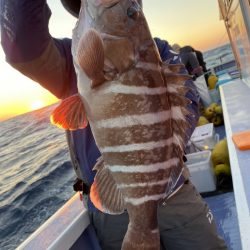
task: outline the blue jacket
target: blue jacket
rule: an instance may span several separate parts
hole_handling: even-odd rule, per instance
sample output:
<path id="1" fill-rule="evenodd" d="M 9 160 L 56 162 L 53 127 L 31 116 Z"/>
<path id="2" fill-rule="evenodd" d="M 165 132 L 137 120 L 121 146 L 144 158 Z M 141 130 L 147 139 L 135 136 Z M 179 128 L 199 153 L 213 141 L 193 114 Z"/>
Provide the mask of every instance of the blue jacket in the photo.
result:
<path id="1" fill-rule="evenodd" d="M 21 0 L 15 1 L 1 0 L 1 38 L 2 46 L 6 55 L 6 61 L 15 68 L 27 76 L 36 81 L 56 96 L 61 99 L 65 98 L 77 92 L 76 76 L 72 60 L 71 51 L 71 40 L 66 38 L 64 39 L 56 39 L 51 36 L 48 29 L 48 24 L 51 12 L 45 0 Z M 70 150 L 72 162 L 78 177 L 82 179 L 90 186 L 93 181 L 95 174 L 92 169 L 100 155 L 100 153 L 95 143 L 90 127 L 74 131 L 67 131 L 67 138 Z M 185 84 L 190 87 L 187 97 L 193 101 L 188 107 L 192 115 L 188 117 L 191 126 L 187 133 L 190 136 L 197 122 L 198 116 L 197 94 L 192 81 L 188 80 Z M 167 42 L 156 38 L 155 40 L 163 61 L 170 59 L 172 63 L 179 63 L 179 57 L 170 47 Z"/>

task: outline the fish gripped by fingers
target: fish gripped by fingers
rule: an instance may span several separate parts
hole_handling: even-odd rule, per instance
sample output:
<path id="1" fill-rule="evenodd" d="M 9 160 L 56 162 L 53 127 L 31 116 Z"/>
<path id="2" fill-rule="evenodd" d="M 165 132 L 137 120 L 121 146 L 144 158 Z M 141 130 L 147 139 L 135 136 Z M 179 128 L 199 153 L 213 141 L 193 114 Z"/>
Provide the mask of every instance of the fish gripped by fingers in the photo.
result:
<path id="1" fill-rule="evenodd" d="M 145 249 L 160 250 L 160 241 L 157 217 L 157 209 L 159 202 L 169 194 L 182 172 L 183 168 L 183 153 L 185 137 L 185 132 L 188 126 L 186 119 L 188 112 L 186 108 L 189 102 L 185 97 L 187 90 L 183 84 L 190 76 L 177 73 L 183 65 L 172 65 L 162 62 L 157 48 L 151 35 L 145 18 L 139 4 L 134 0 L 82 0 L 79 19 L 73 32 L 72 47 L 72 53 L 78 81 L 78 94 L 63 101 L 50 116 L 53 123 L 62 128 L 72 130 L 85 127 L 89 123 L 97 145 L 102 155 L 92 170 L 97 171 L 94 182 L 91 187 L 90 197 L 95 206 L 104 213 L 119 214 L 127 210 L 129 217 L 129 225 L 122 246 L 122 250 Z"/>

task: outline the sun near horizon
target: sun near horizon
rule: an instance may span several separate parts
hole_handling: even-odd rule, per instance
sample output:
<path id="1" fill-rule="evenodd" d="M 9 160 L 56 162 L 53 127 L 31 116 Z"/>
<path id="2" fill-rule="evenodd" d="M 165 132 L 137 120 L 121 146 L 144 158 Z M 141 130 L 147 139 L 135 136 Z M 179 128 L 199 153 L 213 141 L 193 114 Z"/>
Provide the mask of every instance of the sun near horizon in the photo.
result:
<path id="1" fill-rule="evenodd" d="M 223 22 L 219 20 L 219 13 L 217 0 L 207 1 L 187 0 L 183 0 L 175 2 L 158 0 L 150 1 L 143 1 L 143 8 L 152 36 L 167 40 L 169 44 L 178 43 L 182 46 L 186 45 L 190 45 L 203 52 L 222 45 L 229 42 Z M 4 54 L 0 46 L 0 81 L 1 85 L 0 98 L 0 121 L 2 121 L 21 114 L 29 112 L 35 109 L 50 105 L 58 101 L 58 99 L 38 84 L 19 73 L 6 63 L 4 59 Z M 55 37 L 71 37 L 72 31 L 76 23 L 76 19 L 66 12 L 59 1 L 48 0 L 48 3 L 53 13 L 50 20 L 50 33 Z"/>
<path id="2" fill-rule="evenodd" d="M 0 122 L 4 121 L 23 114 L 27 113 L 44 108 L 45 107 L 53 104 L 58 102 L 57 98 L 49 94 L 48 95 L 47 97 L 41 97 L 41 99 L 37 99 L 29 100 L 19 99 L 21 100 L 11 103 L 1 104 L 0 117 Z"/>
<path id="3" fill-rule="evenodd" d="M 1 64 L 0 84 L 1 82 L 0 103 L 0 122 L 11 118 L 34 110 L 39 109 L 52 104 L 58 102 L 58 99 L 48 91 L 43 88 L 37 83 L 31 80 L 20 73 L 11 68 L 11 66 L 6 63 Z M 0 57 L 3 53 L 0 48 Z"/>

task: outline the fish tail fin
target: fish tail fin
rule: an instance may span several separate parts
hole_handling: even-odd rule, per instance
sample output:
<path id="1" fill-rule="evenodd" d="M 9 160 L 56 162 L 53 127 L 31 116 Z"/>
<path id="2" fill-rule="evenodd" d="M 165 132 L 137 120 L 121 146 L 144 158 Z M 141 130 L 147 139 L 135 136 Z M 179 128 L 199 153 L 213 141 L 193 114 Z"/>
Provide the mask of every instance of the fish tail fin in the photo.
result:
<path id="1" fill-rule="evenodd" d="M 159 230 L 157 229 L 144 231 L 143 233 L 133 227 L 129 224 L 128 229 L 123 241 L 121 250 L 139 250 L 137 249 L 144 250 L 160 250 L 160 237 Z"/>
<path id="2" fill-rule="evenodd" d="M 122 250 L 139 250 L 137 249 L 144 250 L 160 250 L 160 237 L 159 232 L 157 215 L 158 203 L 157 201 L 146 201 L 142 204 L 132 204 L 127 199 L 127 209 L 129 216 L 129 222 L 127 231 L 122 244 Z"/>

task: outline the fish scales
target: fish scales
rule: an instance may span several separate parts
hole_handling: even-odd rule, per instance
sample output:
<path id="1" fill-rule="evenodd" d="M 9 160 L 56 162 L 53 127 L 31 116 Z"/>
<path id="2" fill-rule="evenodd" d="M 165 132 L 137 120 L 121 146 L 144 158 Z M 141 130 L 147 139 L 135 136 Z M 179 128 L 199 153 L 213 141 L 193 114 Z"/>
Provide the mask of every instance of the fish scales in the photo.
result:
<path id="1" fill-rule="evenodd" d="M 157 94 L 153 95 L 139 94 L 132 94 L 113 93 L 107 94 L 101 91 L 98 93 L 102 94 L 103 105 L 99 108 L 98 112 L 93 113 L 93 119 L 96 121 L 102 120 L 106 120 L 110 118 L 116 118 L 115 121 L 118 121 L 117 117 L 126 117 L 136 115 L 144 114 L 148 114 L 157 115 L 158 112 L 169 110 L 167 107 L 167 103 L 163 103 L 162 99 L 166 97 L 166 92 L 161 95 Z"/>
<path id="2" fill-rule="evenodd" d="M 187 91 L 183 85 L 188 76 L 176 73 L 181 66 L 172 66 L 162 62 L 156 46 L 152 38 L 145 18 L 139 5 L 134 0 L 82 0 L 79 19 L 73 32 L 72 51 L 77 77 L 79 94 L 84 106 L 83 116 L 90 124 L 97 145 L 102 155 L 94 168 L 97 172 L 91 191 L 90 197 L 96 207 L 104 212 L 113 214 L 122 212 L 126 209 L 129 215 L 129 225 L 122 246 L 122 250 L 145 249 L 160 250 L 159 233 L 157 219 L 157 207 L 159 202 L 170 192 L 181 173 L 183 168 L 183 146 L 187 124 L 185 117 L 187 113 L 185 107 L 188 103 L 184 96 Z M 54 115 L 58 120 L 53 123 L 61 123 L 63 127 L 80 119 L 64 119 L 68 122 L 61 121 L 60 115 Z M 61 116 L 68 113 L 61 110 Z"/>
<path id="3" fill-rule="evenodd" d="M 171 136 L 169 132 L 165 129 L 166 127 L 166 123 L 164 122 L 158 122 L 160 123 L 155 123 L 153 128 L 152 130 L 151 125 L 135 125 L 131 128 L 124 127 L 122 128 L 116 128 L 118 127 L 110 128 L 106 128 L 105 130 L 105 134 L 100 131 L 96 131 L 96 137 L 100 137 L 100 143 L 99 145 L 101 148 L 105 146 L 118 145 L 127 145 L 132 143 L 130 142 L 132 142 L 136 144 L 148 141 L 152 138 L 158 138 L 169 139 Z M 105 140 L 106 136 L 110 140 Z M 104 142 L 103 144 L 101 143 Z"/>

